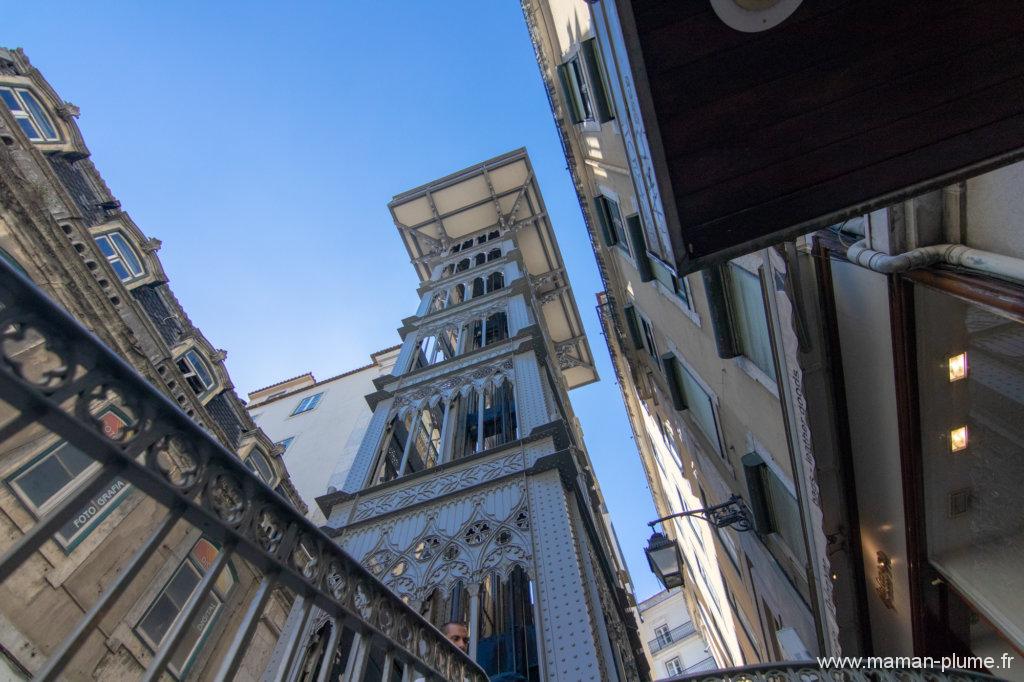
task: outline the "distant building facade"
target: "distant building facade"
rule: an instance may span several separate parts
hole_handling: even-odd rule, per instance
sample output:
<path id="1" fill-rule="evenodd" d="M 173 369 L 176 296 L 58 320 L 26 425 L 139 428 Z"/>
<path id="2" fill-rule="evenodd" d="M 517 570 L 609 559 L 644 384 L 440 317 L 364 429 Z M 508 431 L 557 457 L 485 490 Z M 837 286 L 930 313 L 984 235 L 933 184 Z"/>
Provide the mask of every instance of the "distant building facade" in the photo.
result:
<path id="1" fill-rule="evenodd" d="M 79 110 L 59 96 L 19 49 L 0 53 L 0 254 L 91 330 L 184 411 L 248 464 L 259 461 L 264 480 L 299 509 L 306 510 L 272 441 L 250 419 L 223 365 L 225 352 L 215 348 L 191 322 L 173 294 L 157 255 L 160 241 L 146 236 L 111 194 L 93 164 L 75 121 Z M 161 511 L 151 499 L 116 477 L 36 554 L 32 573 L 18 572 L 0 586 L 0 660 L 14 679 L 32 673 L 70 627 L 117 574 L 119 566 L 152 531 Z M 75 679 L 136 679 L 177 620 L 184 602 L 220 550 L 197 529 L 176 525 L 135 582 L 101 622 L 103 638 L 91 637 L 74 658 Z M 90 478 L 99 465 L 36 422 L 0 443 L 0 510 L 5 548 Z M 244 616 L 239 607 L 255 588 L 252 570 L 233 560 L 172 656 L 170 669 L 175 677 L 203 678 L 231 643 L 220 634 Z M 105 429 L 114 434 L 133 425 L 132 413 L 113 402 L 100 415 Z M 288 604 L 274 597 L 256 635 L 257 640 L 281 625 Z M 238 679 L 258 679 L 264 665 L 256 654 L 243 667 Z"/>
<path id="2" fill-rule="evenodd" d="M 716 669 L 717 665 L 707 646 L 690 617 L 685 591 L 678 587 L 658 593 L 638 603 L 637 610 L 640 620 L 640 633 L 649 662 L 653 680 L 697 673 Z"/>
<path id="3" fill-rule="evenodd" d="M 352 465 L 372 414 L 364 396 L 374 391 L 374 380 L 391 372 L 397 358 L 399 345 L 372 354 L 370 364 L 318 382 L 310 372 L 249 393 L 248 410 L 253 420 L 280 448 L 292 482 L 309 509 L 308 519 L 322 525 L 327 519 L 314 501 L 327 492 L 329 478 L 345 476 Z"/>

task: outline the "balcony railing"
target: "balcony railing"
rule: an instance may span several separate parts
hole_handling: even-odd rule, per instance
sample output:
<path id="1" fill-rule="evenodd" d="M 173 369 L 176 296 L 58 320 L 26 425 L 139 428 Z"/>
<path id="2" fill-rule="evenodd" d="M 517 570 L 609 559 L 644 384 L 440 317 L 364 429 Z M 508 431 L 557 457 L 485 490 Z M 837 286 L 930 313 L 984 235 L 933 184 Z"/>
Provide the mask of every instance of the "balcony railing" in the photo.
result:
<path id="1" fill-rule="evenodd" d="M 162 541 L 183 528 L 195 528 L 221 548 L 152 653 L 142 680 L 160 680 L 193 621 L 203 628 L 210 617 L 209 598 L 227 564 L 244 566 L 254 577 L 251 600 L 234 611 L 233 630 L 220 631 L 219 659 L 205 663 L 203 678 L 231 681 L 252 647 L 270 648 L 265 635 L 253 638 L 272 594 L 292 608 L 288 623 L 309 624 L 312 613 L 331 624 L 316 656 L 301 649 L 299 628 L 283 627 L 263 679 L 282 680 L 295 674 L 301 660 L 309 680 L 416 679 L 486 681 L 484 671 L 293 508 L 136 371 L 4 261 L 0 262 L 0 452 L 9 452 L 31 432 L 45 430 L 100 464 L 84 470 L 75 488 L 14 540 L 6 540 L 0 563 L 0 581 L 12 585 L 42 582 L 37 554 L 117 479 L 135 488 L 163 514 L 147 526 L 134 553 L 128 552 L 101 592 L 87 599 L 77 623 L 51 618 L 49 641 L 37 643 L 47 659 L 30 665 L 35 680 L 55 680 L 65 672 L 82 673 L 71 660 L 87 641 L 109 641 L 99 626 L 121 595 L 137 593 L 142 586 L 133 583 L 151 558 L 157 561 Z M 138 516 L 127 516 L 119 522 L 143 523 Z M 120 420 L 112 427 L 109 419 L 112 409 Z M 18 608 L 6 599 L 0 610 Z"/>
<path id="2" fill-rule="evenodd" d="M 652 654 L 656 653 L 670 645 L 683 639 L 695 633 L 695 628 L 692 622 L 687 622 L 670 630 L 663 634 L 660 634 L 656 637 L 648 642 L 649 649 Z"/>
<path id="3" fill-rule="evenodd" d="M 945 681 L 956 682 L 991 681 L 999 679 L 979 672 L 948 670 L 944 672 L 937 669 L 888 669 L 867 667 L 855 668 L 837 668 L 823 669 L 814 662 L 794 662 L 790 663 L 777 663 L 716 670 L 692 674 L 686 674 L 664 679 L 658 682 L 888 682 L 932 682 Z"/>

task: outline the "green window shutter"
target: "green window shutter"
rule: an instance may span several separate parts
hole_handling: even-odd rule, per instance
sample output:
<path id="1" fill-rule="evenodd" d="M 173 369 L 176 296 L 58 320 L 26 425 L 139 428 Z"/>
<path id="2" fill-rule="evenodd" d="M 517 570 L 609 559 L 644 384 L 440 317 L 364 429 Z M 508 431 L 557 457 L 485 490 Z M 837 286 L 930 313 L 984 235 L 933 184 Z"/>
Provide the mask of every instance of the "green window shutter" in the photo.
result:
<path id="1" fill-rule="evenodd" d="M 732 325 L 726 291 L 726 276 L 722 266 L 712 266 L 702 271 L 712 326 L 719 357 L 723 359 L 733 358 L 741 354 L 735 341 L 735 335 Z"/>
<path id="2" fill-rule="evenodd" d="M 625 305 L 624 310 L 628 329 L 633 345 L 634 349 L 644 349 L 643 337 L 640 328 L 636 312 L 635 307 L 631 305 Z"/>
<path id="3" fill-rule="evenodd" d="M 680 380 L 680 371 L 679 362 L 672 352 L 662 354 L 661 358 L 663 370 L 668 384 L 674 409 L 681 411 L 687 409 L 686 399 L 684 390 Z"/>
<path id="4" fill-rule="evenodd" d="M 642 282 L 647 282 L 654 279 L 654 275 L 644 236 L 643 228 L 639 214 L 626 218 L 629 237 L 631 242 L 637 268 Z"/>
<path id="5" fill-rule="evenodd" d="M 595 112 L 598 122 L 603 123 L 614 118 L 614 109 L 608 94 L 607 79 L 602 60 L 598 51 L 597 40 L 592 38 L 583 42 L 581 46 L 581 50 L 588 74 L 595 107 Z"/>
<path id="6" fill-rule="evenodd" d="M 612 222 L 608 200 L 603 196 L 594 197 L 595 211 L 599 221 L 606 246 L 610 247 L 618 243 Z"/>
<path id="7" fill-rule="evenodd" d="M 571 76 L 567 70 L 570 68 L 568 64 L 562 64 L 557 67 L 558 75 L 562 88 L 565 101 L 565 105 L 572 123 L 580 123 L 583 119 L 580 112 L 581 108 L 571 82 Z"/>
<path id="8" fill-rule="evenodd" d="M 760 534 L 764 535 L 775 532 L 770 509 L 765 482 L 765 470 L 767 466 L 757 453 L 752 452 L 744 455 L 741 461 L 743 465 L 749 496 L 749 505 L 753 518 L 755 530 Z"/>

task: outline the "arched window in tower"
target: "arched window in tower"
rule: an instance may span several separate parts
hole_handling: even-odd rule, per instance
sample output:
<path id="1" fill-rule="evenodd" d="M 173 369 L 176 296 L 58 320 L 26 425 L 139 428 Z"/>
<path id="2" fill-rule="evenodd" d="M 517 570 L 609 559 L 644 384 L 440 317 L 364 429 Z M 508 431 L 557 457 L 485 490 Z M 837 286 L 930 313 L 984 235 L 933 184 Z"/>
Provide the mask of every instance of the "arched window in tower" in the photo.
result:
<path id="1" fill-rule="evenodd" d="M 502 311 L 493 314 L 486 319 L 486 336 L 484 345 L 488 345 L 499 342 L 508 338 L 508 330 L 507 317 L 506 313 Z"/>
<path id="2" fill-rule="evenodd" d="M 455 355 L 457 337 L 454 329 L 447 329 L 439 333 L 427 336 L 421 340 L 417 348 L 417 353 L 413 365 L 414 370 L 448 360 Z"/>
<path id="3" fill-rule="evenodd" d="M 449 306 L 461 303 L 466 300 L 466 286 L 463 282 L 454 287 L 451 291 Z"/>
<path id="4" fill-rule="evenodd" d="M 445 289 L 434 294 L 428 312 L 429 313 L 437 312 L 443 310 L 447 305 L 448 293 Z"/>
<path id="5" fill-rule="evenodd" d="M 474 245 L 474 240 L 471 238 L 462 242 L 462 250 L 466 250 L 470 248 Z"/>
<path id="6" fill-rule="evenodd" d="M 424 601 L 420 613 L 432 624 L 439 629 L 443 629 L 444 625 L 451 622 L 461 623 L 470 628 L 469 591 L 462 580 L 457 580 L 450 589 L 435 588 L 430 597 Z"/>
<path id="7" fill-rule="evenodd" d="M 474 320 L 465 325 L 464 332 L 466 334 L 465 351 L 467 352 L 479 349 L 483 347 L 483 320 Z"/>
<path id="8" fill-rule="evenodd" d="M 511 383 L 506 381 L 498 386 L 489 385 L 483 394 L 483 412 L 482 416 L 483 436 L 483 449 L 488 449 L 515 440 L 517 432 L 517 418 L 514 391 Z"/>
<path id="9" fill-rule="evenodd" d="M 482 252 L 476 254 L 474 258 L 474 265 L 479 266 L 484 265 L 487 261 L 487 256 Z"/>
<path id="10" fill-rule="evenodd" d="M 29 140 L 37 142 L 48 142 L 59 141 L 60 137 L 43 107 L 32 92 L 24 88 L 16 87 L 0 86 L 0 97 L 3 101 Z"/>
<path id="11" fill-rule="evenodd" d="M 504 275 L 500 270 L 490 273 L 487 279 L 487 289 L 488 293 L 502 289 L 504 286 Z"/>
<path id="12" fill-rule="evenodd" d="M 472 294 L 473 298 L 481 296 L 485 294 L 485 281 L 483 277 L 478 277 L 473 280 L 472 285 Z"/>
<path id="13" fill-rule="evenodd" d="M 176 363 L 186 382 L 197 396 L 204 397 L 213 391 L 216 386 L 216 380 L 206 361 L 196 349 L 189 349 L 178 358 Z"/>
<path id="14" fill-rule="evenodd" d="M 414 423 L 413 439 L 409 446 L 404 468 L 400 471 L 400 475 L 406 475 L 436 466 L 441 448 L 441 431 L 444 413 L 444 407 L 441 402 L 433 406 L 427 406 L 418 415 Z"/>
<path id="15" fill-rule="evenodd" d="M 145 275 L 145 270 L 141 261 L 130 244 L 120 231 L 115 231 L 96 236 L 95 241 L 101 252 L 110 264 L 115 273 L 122 282 L 129 282 Z"/>
<path id="16" fill-rule="evenodd" d="M 475 389 L 471 389 L 465 394 L 456 396 L 449 408 L 449 419 L 454 428 L 454 436 L 452 443 L 451 461 L 457 460 L 472 454 L 476 451 L 477 447 L 479 428 L 479 395 Z"/>
<path id="17" fill-rule="evenodd" d="M 471 265 L 471 262 L 469 258 L 464 258 L 457 263 L 456 270 L 457 272 L 461 272 L 469 269 Z"/>
<path id="18" fill-rule="evenodd" d="M 480 586 L 480 604 L 476 660 L 492 679 L 500 678 L 518 679 L 533 682 L 541 680 L 537 654 L 536 629 L 533 619 L 534 593 L 532 584 L 524 570 L 517 565 L 505 580 L 495 573 L 488 574 Z"/>
<path id="19" fill-rule="evenodd" d="M 413 415 L 409 413 L 403 419 L 396 416 L 391 420 L 386 431 L 378 457 L 377 463 L 371 480 L 373 485 L 381 484 L 394 479 L 398 477 L 408 437 Z"/>
<path id="20" fill-rule="evenodd" d="M 459 252 L 461 249 L 461 243 L 459 244 L 455 244 L 455 245 L 451 247 L 450 252 L 452 254 Z"/>
<path id="21" fill-rule="evenodd" d="M 453 274 L 455 270 L 453 264 L 448 264 L 442 269 L 441 276 L 443 277 L 447 277 Z"/>
<path id="22" fill-rule="evenodd" d="M 489 251 L 487 255 L 487 263 L 501 258 L 502 254 L 500 248 L 494 248 Z"/>

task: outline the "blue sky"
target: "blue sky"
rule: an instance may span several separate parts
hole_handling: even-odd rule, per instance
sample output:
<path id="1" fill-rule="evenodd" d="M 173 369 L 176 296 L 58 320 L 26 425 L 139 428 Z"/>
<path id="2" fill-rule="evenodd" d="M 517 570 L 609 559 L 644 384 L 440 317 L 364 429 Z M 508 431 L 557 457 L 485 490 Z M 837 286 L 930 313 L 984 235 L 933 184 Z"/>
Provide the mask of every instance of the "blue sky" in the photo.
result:
<path id="1" fill-rule="evenodd" d="M 371 352 L 397 343 L 399 320 L 414 312 L 416 278 L 385 207 L 394 194 L 523 145 L 531 155 L 603 380 L 571 394 L 640 599 L 658 591 L 642 552 L 654 511 L 597 320 L 594 294 L 602 288 L 518 1 L 448 1 L 442 2 L 330 2 L 20 3 L 5 7 L 0 45 L 22 48 L 63 97 L 82 108 L 79 122 L 95 163 L 122 205 L 146 233 L 163 241 L 160 256 L 179 301 L 214 345 L 228 351 L 227 365 L 240 394 L 308 370 L 322 378 L 366 363 Z"/>

